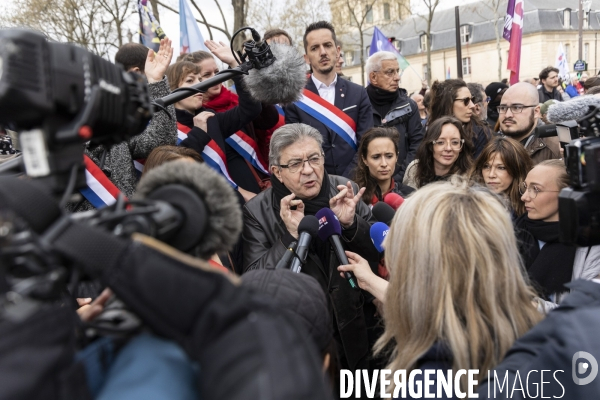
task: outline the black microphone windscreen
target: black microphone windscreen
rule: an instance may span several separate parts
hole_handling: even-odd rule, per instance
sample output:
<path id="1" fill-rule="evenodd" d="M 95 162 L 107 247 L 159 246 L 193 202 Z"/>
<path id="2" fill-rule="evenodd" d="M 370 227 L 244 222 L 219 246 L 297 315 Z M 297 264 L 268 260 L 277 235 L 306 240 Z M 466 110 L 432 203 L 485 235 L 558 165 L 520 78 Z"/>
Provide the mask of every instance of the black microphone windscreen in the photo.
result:
<path id="1" fill-rule="evenodd" d="M 274 63 L 266 68 L 250 70 L 248 75 L 244 76 L 244 82 L 249 93 L 256 100 L 266 104 L 288 104 L 298 100 L 300 98 L 307 81 L 307 74 L 306 65 L 304 59 L 294 47 L 283 44 L 274 43 L 269 46 L 276 59 Z"/>
<path id="2" fill-rule="evenodd" d="M 298 228 L 298 233 L 304 232 L 308 233 L 313 239 L 317 235 L 319 228 L 319 223 L 317 217 L 310 215 L 306 215 L 300 222 Z"/>
<path id="3" fill-rule="evenodd" d="M 26 179 L 20 179 L 13 177 L 0 177 L 0 209 L 9 209 L 24 220 L 32 230 L 39 234 L 43 233 L 49 226 L 61 216 L 61 210 L 56 200 L 53 198 L 48 189 L 39 182 Z"/>
<path id="4" fill-rule="evenodd" d="M 217 252 L 231 250 L 237 241 L 242 229 L 242 214 L 234 189 L 215 171 L 204 164 L 182 160 L 168 162 L 153 169 L 144 175 L 138 185 L 134 199 L 152 198 L 152 193 L 168 185 L 183 185 L 190 189 L 197 194 L 206 207 L 206 227 L 197 248 L 198 256 L 205 259 L 209 258 Z M 184 215 L 184 221 L 189 224 L 194 224 L 195 219 L 194 214 L 200 211 L 180 209 Z M 161 196 L 161 200 L 169 201 L 164 192 Z M 177 206 L 177 202 L 173 199 L 172 203 Z"/>
<path id="5" fill-rule="evenodd" d="M 389 225 L 393 218 L 395 214 L 395 210 L 389 205 L 383 202 L 377 202 L 373 207 L 372 211 L 373 215 L 377 221 L 382 222 Z"/>

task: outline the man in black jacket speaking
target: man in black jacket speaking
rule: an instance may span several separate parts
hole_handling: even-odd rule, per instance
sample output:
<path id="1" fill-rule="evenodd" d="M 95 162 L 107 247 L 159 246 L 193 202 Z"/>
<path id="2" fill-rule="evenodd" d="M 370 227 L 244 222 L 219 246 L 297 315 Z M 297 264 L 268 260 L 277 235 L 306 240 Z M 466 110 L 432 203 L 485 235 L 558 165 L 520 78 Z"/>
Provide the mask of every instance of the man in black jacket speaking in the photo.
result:
<path id="1" fill-rule="evenodd" d="M 305 215 L 313 215 L 323 208 L 330 208 L 342 226 L 341 240 L 345 249 L 358 253 L 371 262 L 372 270 L 377 271 L 378 254 L 370 239 L 370 225 L 374 222 L 369 207 L 360 200 L 365 188 L 359 190 L 356 184 L 345 178 L 326 174 L 321 135 L 318 130 L 304 124 L 288 124 L 276 130 L 271 139 L 269 159 L 272 187 L 264 191 L 245 204 L 243 211 L 244 217 L 243 241 L 244 245 L 244 271 L 259 269 L 274 269 L 292 242 L 299 239 L 298 226 Z M 363 369 L 368 367 L 369 346 L 363 304 L 371 305 L 372 298 L 365 297 L 363 292 L 351 288 L 350 283 L 340 276 L 337 270 L 338 263 L 330 245 L 318 238 L 314 238 L 301 272 L 312 276 L 317 280 L 328 297 L 341 368 Z"/>
<path id="2" fill-rule="evenodd" d="M 400 70 L 396 55 L 392 52 L 380 51 L 370 56 L 366 63 L 366 69 L 370 84 L 366 89 L 372 106 L 374 126 L 387 126 L 396 128 L 399 133 L 398 153 L 397 165 L 393 176 L 396 182 L 401 182 L 408 164 L 414 160 L 417 150 L 424 136 L 424 132 L 417 104 L 409 98 L 405 89 L 399 87 L 400 77 Z"/>

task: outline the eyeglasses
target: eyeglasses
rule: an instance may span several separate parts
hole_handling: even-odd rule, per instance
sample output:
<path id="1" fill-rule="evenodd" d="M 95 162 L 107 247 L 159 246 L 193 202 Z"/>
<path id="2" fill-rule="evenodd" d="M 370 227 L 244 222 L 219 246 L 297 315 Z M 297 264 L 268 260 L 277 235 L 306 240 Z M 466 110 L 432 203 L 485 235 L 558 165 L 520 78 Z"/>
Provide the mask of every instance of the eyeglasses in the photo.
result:
<path id="1" fill-rule="evenodd" d="M 391 78 L 397 76 L 395 75 L 400 75 L 400 70 L 398 69 L 399 70 L 389 69 L 391 70 L 382 71 L 378 71 L 376 72 L 381 72 L 386 76 Z"/>
<path id="2" fill-rule="evenodd" d="M 472 102 L 474 105 L 475 103 L 475 97 L 468 97 L 464 98 L 458 98 L 454 100 L 455 102 L 458 101 L 462 101 L 465 106 L 467 106 Z"/>
<path id="3" fill-rule="evenodd" d="M 290 173 L 295 173 L 304 168 L 304 162 L 308 162 L 312 168 L 316 168 L 322 166 L 324 163 L 324 155 L 317 155 L 305 160 L 292 160 L 286 165 L 279 165 L 280 168 L 287 168 Z"/>
<path id="4" fill-rule="evenodd" d="M 513 114 L 521 113 L 522 112 L 524 108 L 536 107 L 539 105 L 527 105 L 516 104 L 509 106 L 501 105 L 496 107 L 498 112 L 502 114 L 506 112 L 509 108 Z"/>
<path id="5" fill-rule="evenodd" d="M 526 183 L 527 182 L 521 182 L 519 185 L 519 192 L 522 196 L 523 195 L 527 192 L 529 192 L 529 195 L 531 199 L 535 199 L 539 193 L 546 192 L 561 192 L 559 191 L 542 190 L 537 187 L 537 186 L 533 185 L 528 187 Z"/>
<path id="6" fill-rule="evenodd" d="M 462 139 L 458 140 L 456 139 L 449 142 L 442 140 L 440 140 L 432 141 L 432 143 L 436 148 L 440 150 L 445 149 L 448 145 L 449 144 L 452 150 L 460 150 L 463 146 L 465 139 Z"/>

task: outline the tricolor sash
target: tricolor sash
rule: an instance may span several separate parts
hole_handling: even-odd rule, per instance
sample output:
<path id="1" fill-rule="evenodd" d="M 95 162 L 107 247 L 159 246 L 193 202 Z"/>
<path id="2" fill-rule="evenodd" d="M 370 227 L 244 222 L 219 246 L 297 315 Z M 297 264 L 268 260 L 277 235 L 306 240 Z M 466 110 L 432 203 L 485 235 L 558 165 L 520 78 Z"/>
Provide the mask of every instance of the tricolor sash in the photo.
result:
<path id="1" fill-rule="evenodd" d="M 238 131 L 226 139 L 226 141 L 232 148 L 257 169 L 268 176 L 270 175 L 267 165 L 262 159 L 256 142 L 242 131 Z"/>
<path id="2" fill-rule="evenodd" d="M 121 192 L 110 180 L 102 170 L 86 155 L 84 155 L 85 172 L 87 184 L 87 188 L 80 189 L 80 193 L 97 209 L 114 204 Z"/>
<path id="3" fill-rule="evenodd" d="M 226 158 L 225 154 L 215 141 L 211 139 L 209 143 L 204 148 L 202 152 L 202 156 L 206 164 L 224 176 L 229 183 L 237 190 L 238 186 L 232 179 L 229 174 L 227 167 Z M 178 122 L 177 121 L 178 136 L 177 145 L 179 145 L 187 137 L 187 135 L 192 129 Z"/>
<path id="4" fill-rule="evenodd" d="M 356 122 L 341 110 L 318 95 L 305 88 L 302 96 L 300 100 L 294 103 L 302 110 L 331 129 L 352 147 L 356 151 L 358 148 L 356 138 Z"/>
<path id="5" fill-rule="evenodd" d="M 144 165 L 146 161 L 146 159 L 137 159 L 133 161 L 135 171 L 134 171 L 136 175 L 138 180 L 140 179 L 144 169 Z"/>
<path id="6" fill-rule="evenodd" d="M 276 125 L 277 127 L 282 126 L 285 124 L 285 115 L 284 110 L 280 105 L 276 104 L 274 105 L 279 115 L 279 120 L 277 124 Z"/>

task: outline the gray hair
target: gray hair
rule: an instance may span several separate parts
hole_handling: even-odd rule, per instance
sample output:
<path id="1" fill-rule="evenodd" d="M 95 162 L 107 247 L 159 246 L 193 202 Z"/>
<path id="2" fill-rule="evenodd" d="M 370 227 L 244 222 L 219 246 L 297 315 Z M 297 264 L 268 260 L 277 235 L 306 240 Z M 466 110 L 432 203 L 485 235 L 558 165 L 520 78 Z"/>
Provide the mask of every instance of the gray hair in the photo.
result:
<path id="1" fill-rule="evenodd" d="M 485 92 L 485 90 L 481 84 L 477 83 L 467 83 L 467 86 L 471 94 L 471 95 L 474 99 L 474 103 L 477 104 L 482 103 L 484 99 L 483 95 Z"/>
<path id="2" fill-rule="evenodd" d="M 300 123 L 294 123 L 282 126 L 275 131 L 272 135 L 270 143 L 269 158 L 269 166 L 279 166 L 280 158 L 282 151 L 286 148 L 303 139 L 308 138 L 314 139 L 319 145 L 322 152 L 322 144 L 323 140 L 322 136 L 318 130 L 308 125 Z"/>
<path id="3" fill-rule="evenodd" d="M 393 53 L 388 51 L 379 51 L 374 54 L 367 59 L 366 64 L 366 68 L 367 76 L 369 76 L 371 72 L 377 72 L 381 70 L 382 66 L 382 61 L 387 60 L 397 60 L 397 56 Z"/>

